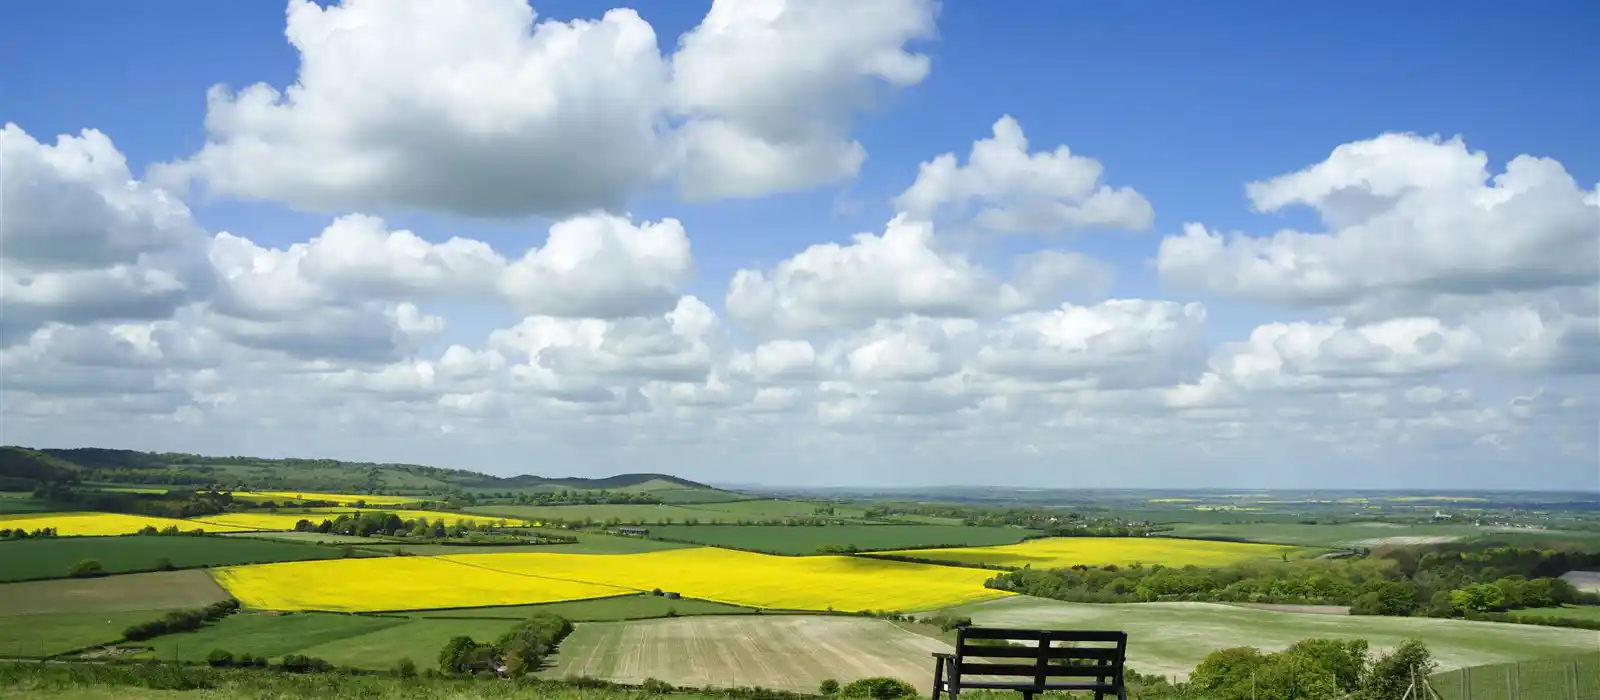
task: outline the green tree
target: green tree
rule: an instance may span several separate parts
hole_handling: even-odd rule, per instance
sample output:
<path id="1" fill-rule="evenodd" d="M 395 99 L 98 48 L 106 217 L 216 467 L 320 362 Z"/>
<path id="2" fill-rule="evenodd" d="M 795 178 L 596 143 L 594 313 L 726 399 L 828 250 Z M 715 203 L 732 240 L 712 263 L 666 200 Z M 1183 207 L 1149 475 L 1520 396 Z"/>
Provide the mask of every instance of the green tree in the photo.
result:
<path id="1" fill-rule="evenodd" d="M 819 687 L 819 694 L 830 697 L 836 695 L 840 690 L 840 685 L 838 681 L 830 678 L 822 681 Z"/>
<path id="2" fill-rule="evenodd" d="M 1391 653 L 1382 655 L 1374 662 L 1364 677 L 1360 691 L 1355 697 L 1359 700 L 1402 700 L 1414 683 L 1419 683 L 1432 673 L 1436 666 L 1426 645 L 1417 640 L 1405 640 Z"/>
<path id="3" fill-rule="evenodd" d="M 461 670 L 463 660 L 470 651 L 477 647 L 477 643 L 469 636 L 456 636 L 449 640 L 441 650 L 438 658 L 439 670 L 445 673 L 457 673 Z"/>
<path id="4" fill-rule="evenodd" d="M 217 649 L 210 652 L 206 659 L 207 664 L 213 667 L 225 667 L 233 665 L 234 661 L 233 655 L 227 650 Z"/>

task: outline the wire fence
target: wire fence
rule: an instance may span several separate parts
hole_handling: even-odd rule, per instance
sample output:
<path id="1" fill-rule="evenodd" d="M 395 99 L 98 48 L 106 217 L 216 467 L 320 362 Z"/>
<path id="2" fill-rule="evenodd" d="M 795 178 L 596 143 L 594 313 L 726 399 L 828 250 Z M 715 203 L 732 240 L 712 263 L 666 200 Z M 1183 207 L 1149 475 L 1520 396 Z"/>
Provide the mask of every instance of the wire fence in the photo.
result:
<path id="1" fill-rule="evenodd" d="M 1429 681 L 1442 700 L 1600 700 L 1600 652 L 1574 658 L 1540 660 L 1465 668 L 1435 674 Z"/>

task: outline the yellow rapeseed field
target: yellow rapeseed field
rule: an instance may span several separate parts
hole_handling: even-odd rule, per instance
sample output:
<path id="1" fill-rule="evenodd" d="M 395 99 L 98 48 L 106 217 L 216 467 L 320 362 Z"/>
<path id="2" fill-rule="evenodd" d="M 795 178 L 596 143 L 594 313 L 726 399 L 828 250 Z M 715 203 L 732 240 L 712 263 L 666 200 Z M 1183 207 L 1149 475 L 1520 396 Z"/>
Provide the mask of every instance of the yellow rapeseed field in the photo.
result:
<path id="1" fill-rule="evenodd" d="M 1065 568 L 1077 565 L 1097 566 L 1135 564 L 1177 566 L 1224 566 L 1252 560 L 1280 559 L 1284 554 L 1294 556 L 1305 548 L 1281 545 L 1147 537 L 1059 537 L 1031 540 L 1011 545 L 896 551 L 883 553 L 961 564 L 1043 568 Z"/>
<path id="2" fill-rule="evenodd" d="M 449 555 L 449 560 L 502 571 L 591 582 L 643 590 L 659 588 L 689 597 L 770 609 L 859 611 L 864 610 L 920 611 L 1002 597 L 1007 593 L 984 588 L 984 581 L 996 575 L 990 571 L 841 556 L 786 557 L 712 548 L 695 548 L 626 555 L 599 555 L 524 553 Z"/>
<path id="3" fill-rule="evenodd" d="M 359 511 L 349 508 L 313 508 L 306 511 L 287 509 L 274 513 L 260 512 L 229 513 L 197 517 L 194 521 L 224 525 L 250 530 L 293 530 L 299 520 L 308 520 L 315 524 L 325 519 L 332 520 L 340 514 L 353 515 Z M 405 521 L 424 517 L 431 523 L 442 519 L 448 526 L 464 520 L 471 524 L 518 526 L 522 524 L 522 520 L 451 512 L 407 510 L 384 508 L 368 508 L 367 510 L 393 513 Z"/>
<path id="4" fill-rule="evenodd" d="M 314 500 L 334 502 L 347 506 L 353 505 L 359 501 L 371 506 L 404 505 L 418 503 L 425 499 L 419 497 L 351 494 L 339 494 L 299 491 L 236 491 L 231 494 L 237 499 L 256 502 L 266 501 L 303 500 Z"/>
<path id="5" fill-rule="evenodd" d="M 315 610 L 355 612 L 530 604 L 625 595 L 636 591 L 603 585 L 522 575 L 467 565 L 436 557 L 392 557 L 382 558 L 325 560 L 219 568 L 210 571 L 215 580 L 248 607 L 271 610 Z"/>
<path id="6" fill-rule="evenodd" d="M 188 531 L 199 529 L 211 532 L 229 532 L 247 529 L 224 524 L 206 523 L 187 520 L 124 514 L 89 512 L 69 512 L 10 518 L 0 522 L 0 528 L 34 530 L 54 527 L 60 536 L 108 536 L 132 534 L 147 526 L 153 526 L 160 529 L 175 525 L 181 530 Z"/>

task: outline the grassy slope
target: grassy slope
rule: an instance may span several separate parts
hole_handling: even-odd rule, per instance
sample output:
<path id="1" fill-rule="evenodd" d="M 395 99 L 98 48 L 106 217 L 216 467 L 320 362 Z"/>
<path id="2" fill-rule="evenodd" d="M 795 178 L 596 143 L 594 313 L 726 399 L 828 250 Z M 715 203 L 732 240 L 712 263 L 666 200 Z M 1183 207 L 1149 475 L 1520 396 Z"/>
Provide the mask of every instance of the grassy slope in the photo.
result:
<path id="1" fill-rule="evenodd" d="M 614 621 L 666 617 L 670 610 L 681 616 L 724 614 L 751 614 L 755 609 L 696 599 L 671 599 L 649 595 L 632 595 L 581 601 L 574 601 L 528 606 L 515 606 L 417 612 L 410 615 L 419 618 L 455 618 L 484 617 L 522 619 L 541 612 L 557 614 L 573 621 Z"/>
<path id="2" fill-rule="evenodd" d="M 926 547 L 950 544 L 977 546 L 1014 543 L 1033 533 L 1019 528 L 993 527 L 957 527 L 930 525 L 749 526 L 705 525 L 689 526 L 671 525 L 651 527 L 651 535 L 695 542 L 708 545 L 764 551 L 782 554 L 812 554 L 820 547 L 831 545 L 841 546 L 852 545 L 862 549 L 888 549 Z"/>
<path id="3" fill-rule="evenodd" d="M 1078 604 L 1019 596 L 958 608 L 980 625 L 1125 630 L 1129 632 L 1129 665 L 1144 673 L 1185 674 L 1213 650 L 1237 646 L 1277 649 L 1307 637 L 1365 638 L 1376 648 L 1390 648 L 1407 638 L 1422 639 L 1445 668 L 1557 656 L 1594 649 L 1596 632 L 1587 630 L 1421 618 L 1320 615 L 1268 611 L 1205 603 L 1162 603 L 1106 605 Z"/>
<path id="4" fill-rule="evenodd" d="M 153 690 L 135 685 L 136 681 L 124 668 L 26 664 L 0 664 L 0 696 L 10 700 L 234 700 L 248 698 L 280 700 L 327 700 L 331 698 L 361 698 L 365 700 L 559 700 L 639 700 L 638 691 L 535 686 L 498 680 L 409 678 L 405 679 L 378 676 L 266 673 L 251 671 L 220 671 L 208 669 L 191 669 L 184 672 L 186 677 L 204 682 L 205 688 L 188 691 Z M 673 694 L 673 700 L 701 700 L 709 695 Z"/>
<path id="5" fill-rule="evenodd" d="M 95 613 L 201 607 L 212 602 L 226 598 L 227 594 L 202 570 L 130 574 L 86 579 L 71 579 L 0 584 L 0 616 L 77 612 Z"/>
<path id="6" fill-rule="evenodd" d="M 83 537 L 27 540 L 0 542 L 0 581 L 16 581 L 65 577 L 70 567 L 78 561 L 91 558 L 100 562 L 108 572 L 117 573 L 154 570 L 158 559 L 165 558 L 178 568 L 335 558 L 342 554 L 337 548 L 268 540 L 183 536 L 123 536 L 119 537 Z"/>
<path id="7" fill-rule="evenodd" d="M 1586 654 L 1557 658 L 1539 659 L 1514 663 L 1477 666 L 1437 673 L 1430 677 L 1430 685 L 1445 700 L 1512 700 L 1519 697 L 1531 700 L 1537 698 L 1570 699 L 1575 685 L 1578 698 L 1600 697 L 1600 650 Z"/>

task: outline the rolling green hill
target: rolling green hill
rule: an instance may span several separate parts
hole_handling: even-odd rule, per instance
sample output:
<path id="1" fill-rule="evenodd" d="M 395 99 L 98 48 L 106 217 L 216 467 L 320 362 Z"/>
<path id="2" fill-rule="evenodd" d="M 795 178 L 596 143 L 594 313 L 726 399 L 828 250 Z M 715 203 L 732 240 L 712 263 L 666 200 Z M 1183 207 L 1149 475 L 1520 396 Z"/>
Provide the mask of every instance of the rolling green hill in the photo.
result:
<path id="1" fill-rule="evenodd" d="M 478 497 L 560 492 L 598 492 L 648 494 L 673 503 L 718 502 L 747 498 L 693 481 L 661 473 L 631 473 L 599 478 L 522 475 L 502 477 L 472 471 L 401 463 L 354 462 L 330 459 L 272 459 L 243 456 L 213 456 L 98 448 L 37 448 L 2 446 L 0 456 L 0 490 L 27 491 L 42 482 L 72 483 L 133 484 L 237 490 L 294 490 L 348 493 L 392 493 L 443 497 L 451 494 Z"/>

